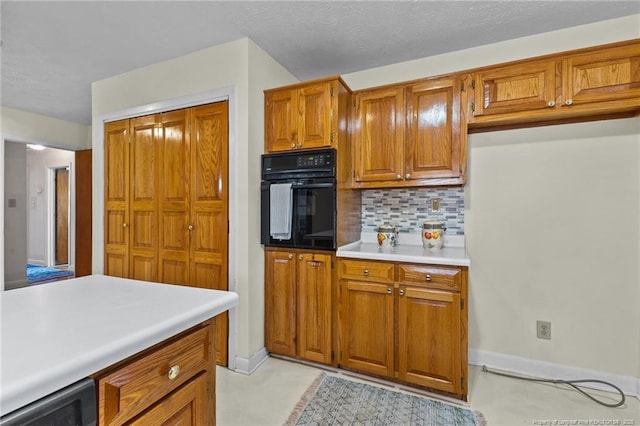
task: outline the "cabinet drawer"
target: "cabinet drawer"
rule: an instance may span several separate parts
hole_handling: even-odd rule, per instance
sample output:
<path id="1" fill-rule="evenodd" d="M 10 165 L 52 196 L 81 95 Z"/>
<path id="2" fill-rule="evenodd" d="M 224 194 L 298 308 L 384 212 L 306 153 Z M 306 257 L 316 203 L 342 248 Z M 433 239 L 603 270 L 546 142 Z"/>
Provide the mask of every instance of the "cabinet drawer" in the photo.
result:
<path id="1" fill-rule="evenodd" d="M 341 260 L 339 273 L 341 279 L 360 280 L 387 283 L 392 283 L 394 280 L 394 264 L 392 263 L 369 261 Z"/>
<path id="2" fill-rule="evenodd" d="M 402 284 L 421 285 L 437 288 L 441 288 L 451 290 L 461 290 L 462 282 L 462 272 L 460 268 L 428 265 L 430 266 L 424 266 L 412 264 L 400 264 L 398 281 Z"/>
<path id="3" fill-rule="evenodd" d="M 133 360 L 98 378 L 98 398 L 100 417 L 99 425 L 119 425 L 136 415 L 202 371 L 206 371 L 213 362 L 211 350 L 211 341 L 210 326 L 197 329 L 181 337 L 177 340 L 170 341 L 166 344 L 155 348 L 142 356 Z"/>

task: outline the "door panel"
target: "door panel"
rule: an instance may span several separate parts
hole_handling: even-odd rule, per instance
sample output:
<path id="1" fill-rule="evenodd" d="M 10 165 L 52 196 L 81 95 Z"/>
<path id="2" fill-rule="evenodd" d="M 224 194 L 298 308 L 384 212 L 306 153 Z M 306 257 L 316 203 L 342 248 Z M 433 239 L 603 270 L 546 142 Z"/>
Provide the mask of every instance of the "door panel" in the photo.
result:
<path id="1" fill-rule="evenodd" d="M 301 148 L 317 148 L 325 146 L 330 146 L 331 119 L 330 115 L 331 107 L 331 97 L 330 95 L 331 83 L 320 83 L 299 89 L 299 103 L 301 111 L 298 124 L 298 143 L 301 144 Z"/>
<path id="2" fill-rule="evenodd" d="M 186 109 L 159 114 L 159 156 L 162 166 L 159 172 L 159 187 L 160 191 L 159 208 L 159 247 L 158 254 L 160 265 L 158 281 L 166 283 L 187 285 L 190 281 L 189 272 L 189 209 L 190 135 L 188 125 L 188 114 Z"/>
<path id="3" fill-rule="evenodd" d="M 75 151 L 75 251 L 74 272 L 76 277 L 90 275 L 92 271 L 92 150 Z"/>
<path id="4" fill-rule="evenodd" d="M 129 119 L 105 124 L 105 221 L 104 225 L 105 245 L 105 274 L 121 277 L 129 277 L 129 216 L 130 212 L 129 197 L 130 186 L 129 177 Z"/>
<path id="5" fill-rule="evenodd" d="M 331 255 L 303 253 L 298 255 L 298 317 L 299 321 L 297 326 L 298 342 L 298 355 L 302 358 L 312 361 L 328 364 L 332 362 L 331 355 L 332 342 L 331 323 L 331 285 L 332 281 L 331 268 Z"/>
<path id="6" fill-rule="evenodd" d="M 270 92 L 265 94 L 265 137 L 266 145 L 265 149 L 267 152 L 284 151 L 292 149 L 297 145 L 298 141 L 297 131 L 298 121 L 298 106 L 297 90 L 284 90 L 282 91 Z"/>
<path id="7" fill-rule="evenodd" d="M 387 377 L 393 377 L 394 369 L 394 308 L 393 285 L 347 281 L 342 283 L 342 311 L 340 322 L 342 328 L 341 353 L 341 363 L 343 367 Z"/>
<path id="8" fill-rule="evenodd" d="M 295 357 L 296 353 L 295 337 L 296 333 L 296 320 L 297 316 L 296 309 L 296 260 L 292 252 L 284 251 L 267 250 L 265 262 L 265 318 L 269 319 L 265 322 L 265 344 L 268 351 L 287 356 Z"/>
<path id="9" fill-rule="evenodd" d="M 56 225 L 55 242 L 55 265 L 68 264 L 69 236 L 69 173 L 68 169 L 55 169 L 56 194 L 55 199 L 56 206 L 55 221 Z"/>
<path id="10" fill-rule="evenodd" d="M 455 90 L 458 85 L 456 79 L 443 79 L 414 85 L 407 89 L 408 127 L 406 138 L 405 163 L 405 178 L 413 180 L 419 179 L 457 177 L 460 175 L 460 106 L 459 91 Z"/>
<path id="11" fill-rule="evenodd" d="M 398 348 L 399 378 L 408 382 L 458 394 L 462 393 L 460 352 L 461 338 L 460 320 L 461 314 L 460 294 L 457 293 L 408 287 L 401 289 L 398 305 Z"/>
<path id="12" fill-rule="evenodd" d="M 159 234 L 158 211 L 158 144 L 156 136 L 156 119 L 154 115 L 136 118 L 131 120 L 131 144 L 130 191 L 131 195 L 130 204 L 131 229 L 130 233 L 131 273 L 131 278 L 149 281 L 158 281 L 158 244 Z"/>
<path id="13" fill-rule="evenodd" d="M 190 275 L 196 278 L 197 285 L 215 289 L 228 290 L 228 135 L 228 101 L 193 108 L 191 117 L 190 174 L 190 260 Z M 216 318 L 216 359 L 219 364 L 227 365 L 227 357 L 228 321 L 226 313 Z M 220 271 L 216 274 L 209 274 L 210 279 L 204 280 L 202 269 L 208 269 Z"/>
<path id="14" fill-rule="evenodd" d="M 390 88 L 361 93 L 356 96 L 355 157 L 356 181 L 391 181 L 401 179 L 403 174 L 404 112 L 404 92 L 402 88 Z"/>

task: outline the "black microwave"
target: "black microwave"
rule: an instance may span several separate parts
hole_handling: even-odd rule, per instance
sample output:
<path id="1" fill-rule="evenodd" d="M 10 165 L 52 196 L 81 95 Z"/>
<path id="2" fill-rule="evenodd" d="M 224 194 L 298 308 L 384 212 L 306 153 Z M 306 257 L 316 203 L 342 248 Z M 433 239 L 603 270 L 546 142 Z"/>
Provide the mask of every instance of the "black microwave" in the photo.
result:
<path id="1" fill-rule="evenodd" d="M 97 412 L 95 382 L 90 378 L 85 378 L 64 388 L 5 415 L 0 418 L 0 426 L 95 426 L 97 422 Z"/>
<path id="2" fill-rule="evenodd" d="M 266 154 L 262 156 L 261 209 L 261 243 L 266 246 L 330 250 L 336 250 L 336 152 L 333 148 L 313 151 Z"/>

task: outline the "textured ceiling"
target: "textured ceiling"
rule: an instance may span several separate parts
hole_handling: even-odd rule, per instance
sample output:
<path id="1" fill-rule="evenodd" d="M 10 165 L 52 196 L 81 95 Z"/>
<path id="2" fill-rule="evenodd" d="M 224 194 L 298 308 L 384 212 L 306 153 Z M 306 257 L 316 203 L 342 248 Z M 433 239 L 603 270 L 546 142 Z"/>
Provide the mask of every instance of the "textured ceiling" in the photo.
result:
<path id="1" fill-rule="evenodd" d="M 91 121 L 90 83 L 95 81 L 211 46 L 248 36 L 300 80 L 346 73 L 607 19 L 640 13 L 640 1 L 295 1 L 286 2 L 264 1 L 157 1 L 121 2 L 113 1 L 31 2 L 3 0 L 0 5 L 2 46 L 1 55 L 1 105 L 88 125 Z"/>

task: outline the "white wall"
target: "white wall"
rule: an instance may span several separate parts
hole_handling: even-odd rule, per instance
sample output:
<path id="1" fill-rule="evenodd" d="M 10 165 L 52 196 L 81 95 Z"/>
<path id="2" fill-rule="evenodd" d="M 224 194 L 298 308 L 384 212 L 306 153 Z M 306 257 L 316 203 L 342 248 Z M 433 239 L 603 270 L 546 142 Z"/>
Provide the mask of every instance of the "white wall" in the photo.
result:
<path id="1" fill-rule="evenodd" d="M 51 180 L 51 169 L 69 167 L 69 187 L 70 199 L 69 210 L 70 214 L 69 227 L 69 267 L 73 269 L 75 254 L 75 187 L 74 152 L 56 149 L 46 149 L 42 151 L 27 150 L 27 255 L 29 263 L 51 266 L 48 262 L 53 246 L 53 241 L 48 238 L 49 234 L 50 206 L 55 204 L 51 196 L 54 190 Z"/>
<path id="2" fill-rule="evenodd" d="M 465 222 L 467 250 L 471 259 L 470 288 L 469 343 L 471 351 L 495 359 L 529 360 L 524 364 L 556 365 L 608 374 L 621 378 L 637 393 L 640 374 L 640 250 L 638 241 L 640 237 L 640 147 L 638 121 L 632 119 L 477 134 L 469 136 L 469 178 L 465 188 Z M 354 90 L 535 56 L 640 37 L 640 15 L 626 17 L 344 75 L 343 79 Z M 552 341 L 541 341 L 534 336 L 536 319 L 552 321 Z"/>
<path id="3" fill-rule="evenodd" d="M 27 233 L 26 210 L 26 148 L 24 144 L 7 142 L 5 146 L 5 156 L 3 160 L 6 172 L 5 189 L 3 203 L 5 215 L 3 224 L 5 240 L 4 262 L 5 266 L 3 278 L 8 288 L 23 286 L 26 282 L 26 264 L 27 260 L 26 239 Z M 14 200 L 15 207 L 8 207 L 8 200 Z"/>
<path id="4" fill-rule="evenodd" d="M 259 241 L 259 159 L 263 149 L 263 106 L 262 89 L 294 82 L 294 77 L 267 55 L 249 39 L 243 39 L 210 48 L 93 83 L 92 87 L 93 119 L 93 272 L 103 272 L 104 148 L 102 134 L 105 117 L 115 119 L 155 110 L 161 106 L 170 104 L 176 107 L 185 99 L 211 92 L 227 94 L 232 98 L 230 104 L 230 224 L 231 228 L 230 251 L 230 288 L 238 291 L 240 303 L 230 324 L 232 339 L 236 339 L 237 355 L 245 360 L 250 360 L 264 345 L 262 330 L 264 329 L 262 251 Z M 237 336 L 233 336 L 233 328 L 237 329 Z M 241 368 L 251 368 L 248 364 Z"/>

